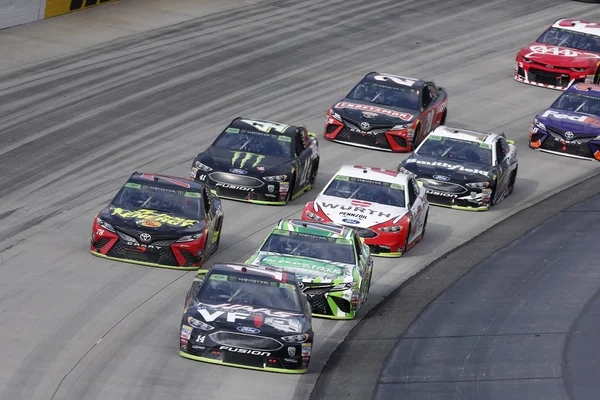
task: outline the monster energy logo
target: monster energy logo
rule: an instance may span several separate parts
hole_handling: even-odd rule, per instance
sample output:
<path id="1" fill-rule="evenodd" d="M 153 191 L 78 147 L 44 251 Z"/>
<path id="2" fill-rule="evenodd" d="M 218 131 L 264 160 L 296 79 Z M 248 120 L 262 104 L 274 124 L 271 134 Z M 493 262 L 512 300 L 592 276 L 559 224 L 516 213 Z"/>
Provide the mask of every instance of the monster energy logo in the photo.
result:
<path id="1" fill-rule="evenodd" d="M 242 152 L 235 152 L 232 159 L 232 166 L 236 167 L 235 166 L 236 161 L 241 159 L 240 163 L 239 168 L 243 168 L 246 163 L 249 163 L 252 159 L 253 157 L 257 157 L 256 158 L 255 162 L 250 166 L 255 167 L 265 158 L 265 156 L 252 153 Z M 242 155 L 244 155 L 243 157 L 242 159 Z"/>

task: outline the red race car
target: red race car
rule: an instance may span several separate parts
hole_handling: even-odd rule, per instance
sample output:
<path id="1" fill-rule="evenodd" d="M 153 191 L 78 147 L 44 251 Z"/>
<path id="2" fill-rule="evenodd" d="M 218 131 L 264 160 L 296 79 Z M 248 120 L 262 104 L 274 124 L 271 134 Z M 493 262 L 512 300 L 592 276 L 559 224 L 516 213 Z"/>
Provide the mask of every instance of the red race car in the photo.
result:
<path id="1" fill-rule="evenodd" d="M 600 70 L 600 23 L 569 19 L 559 19 L 552 25 L 534 42 L 521 49 L 517 54 L 514 69 L 514 79 L 520 82 L 553 89 L 564 90 L 577 82 L 598 83 Z"/>
<path id="2" fill-rule="evenodd" d="M 394 152 L 411 152 L 435 127 L 445 124 L 447 112 L 447 92 L 432 82 L 375 72 L 371 72 L 360 81 L 345 98 L 333 105 L 327 112 L 324 135 L 327 140 L 362 147 Z"/>

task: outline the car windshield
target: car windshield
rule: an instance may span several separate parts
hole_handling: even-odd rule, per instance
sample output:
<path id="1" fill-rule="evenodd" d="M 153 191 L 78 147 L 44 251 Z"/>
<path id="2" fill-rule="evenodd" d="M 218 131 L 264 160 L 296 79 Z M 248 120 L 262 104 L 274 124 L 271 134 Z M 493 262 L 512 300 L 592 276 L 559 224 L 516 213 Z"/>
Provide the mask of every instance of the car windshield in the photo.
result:
<path id="1" fill-rule="evenodd" d="M 290 158 L 292 153 L 292 139 L 288 136 L 275 134 L 271 134 L 243 129 L 233 128 L 228 128 L 214 141 L 213 146 L 232 150 L 241 151 L 264 155 Z"/>
<path id="2" fill-rule="evenodd" d="M 537 42 L 551 45 L 571 48 L 579 50 L 587 51 L 596 53 L 600 53 L 600 36 L 593 35 L 564 29 L 553 28 L 551 27 L 542 34 L 537 40 Z"/>
<path id="3" fill-rule="evenodd" d="M 589 114 L 600 117 L 600 98 L 579 93 L 571 92 L 565 92 L 552 104 L 551 108 L 581 113 Z"/>
<path id="4" fill-rule="evenodd" d="M 209 274 L 197 297 L 200 302 L 211 304 L 220 304 L 225 303 L 245 305 L 257 307 L 263 307 L 297 313 L 302 313 L 301 301 L 299 291 L 296 285 L 279 281 L 260 275 L 238 272 L 217 272 Z"/>
<path id="5" fill-rule="evenodd" d="M 165 213 L 196 220 L 203 219 L 203 201 L 201 192 L 178 190 L 172 188 L 154 184 L 150 185 L 131 182 L 127 182 L 121 189 L 114 198 L 111 203 L 111 207 L 116 207 L 131 211 L 144 209 L 147 210 L 153 210 L 160 213 Z"/>
<path id="6" fill-rule="evenodd" d="M 386 205 L 397 207 L 405 207 L 405 190 L 404 185 L 352 177 L 337 175 L 324 192 L 324 195 L 332 196 L 347 199 L 353 199 Z"/>
<path id="7" fill-rule="evenodd" d="M 298 256 L 343 263 L 348 264 L 355 264 L 354 248 L 351 241 L 346 239 L 329 237 L 289 231 L 276 230 L 267 238 L 260 251 L 269 252 L 294 256 Z"/>
<path id="8" fill-rule="evenodd" d="M 490 145 L 476 141 L 463 140 L 455 138 L 436 136 L 430 135 L 416 151 L 418 155 L 459 161 L 485 165 L 488 166 L 492 164 L 492 148 Z"/>
<path id="9" fill-rule="evenodd" d="M 362 81 L 348 94 L 347 98 L 357 100 L 367 101 L 367 102 L 413 110 L 419 109 L 419 91 L 407 86 L 389 86 L 367 81 Z"/>

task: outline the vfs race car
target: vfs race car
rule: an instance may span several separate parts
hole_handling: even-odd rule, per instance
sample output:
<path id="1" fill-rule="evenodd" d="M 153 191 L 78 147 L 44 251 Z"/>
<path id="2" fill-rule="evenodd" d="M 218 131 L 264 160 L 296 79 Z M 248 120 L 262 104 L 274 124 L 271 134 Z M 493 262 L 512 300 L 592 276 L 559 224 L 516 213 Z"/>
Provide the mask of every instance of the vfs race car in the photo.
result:
<path id="1" fill-rule="evenodd" d="M 512 141 L 507 140 L 502 134 L 466 130 L 448 127 L 438 127 L 417 149 L 414 154 L 399 165 L 398 171 L 413 174 L 417 180 L 427 191 L 427 196 L 430 204 L 466 210 L 481 211 L 487 210 L 513 192 L 518 170 L 517 151 Z"/>
<path id="2" fill-rule="evenodd" d="M 517 53 L 514 69 L 514 79 L 520 82 L 553 89 L 563 90 L 575 83 L 599 83 L 600 76 L 600 24 L 592 22 L 569 19 L 559 19 L 553 24 L 534 42 L 524 47 Z"/>
<path id="3" fill-rule="evenodd" d="M 447 92 L 432 82 L 374 72 L 370 72 L 357 84 L 345 98 L 333 105 L 327 112 L 324 135 L 327 140 L 362 147 L 395 152 L 411 152 L 435 127 L 445 124 L 447 112 Z"/>
<path id="4" fill-rule="evenodd" d="M 600 160 L 600 85 L 577 83 L 563 92 L 549 108 L 541 112 L 534 118 L 530 132 L 529 146 L 534 149 L 550 153 L 589 160 Z"/>
<path id="5" fill-rule="evenodd" d="M 313 316 L 334 319 L 353 319 L 357 311 L 367 299 L 370 287 L 373 264 L 369 249 L 360 238 L 354 229 L 332 224 L 324 224 L 292 219 L 283 219 L 272 231 L 263 243 L 260 249 L 246 262 L 251 264 L 275 267 L 295 273 L 299 280 L 299 284 L 311 304 Z"/>
<path id="6" fill-rule="evenodd" d="M 205 183 L 215 190 L 221 198 L 240 200 L 261 204 L 282 205 L 311 189 L 315 181 L 319 165 L 319 148 L 315 134 L 307 132 L 306 128 L 269 121 L 235 118 L 207 150 L 197 155 L 192 164 L 191 178 Z"/>
<path id="7" fill-rule="evenodd" d="M 266 371 L 298 374 L 306 372 L 310 361 L 314 334 L 310 306 L 293 274 L 277 270 L 238 264 L 215 264 L 206 275 L 197 275 L 187 295 L 180 330 L 180 355 L 186 358 L 211 363 Z"/>
<path id="8" fill-rule="evenodd" d="M 306 204 L 302 216 L 302 220 L 325 222 L 332 222 L 354 228 L 369 247 L 372 255 L 392 257 L 400 256 L 422 239 L 425 233 L 428 216 L 429 206 L 424 188 L 420 187 L 412 176 L 395 171 L 369 167 L 346 165 L 340 168 L 315 200 Z"/>
<path id="9" fill-rule="evenodd" d="M 218 249 L 223 219 L 223 214 L 220 199 L 203 184 L 175 177 L 134 172 L 107 207 L 100 211 L 94 219 L 90 249 L 95 256 L 138 264 L 175 269 L 191 270 L 200 268 L 203 262 Z"/>

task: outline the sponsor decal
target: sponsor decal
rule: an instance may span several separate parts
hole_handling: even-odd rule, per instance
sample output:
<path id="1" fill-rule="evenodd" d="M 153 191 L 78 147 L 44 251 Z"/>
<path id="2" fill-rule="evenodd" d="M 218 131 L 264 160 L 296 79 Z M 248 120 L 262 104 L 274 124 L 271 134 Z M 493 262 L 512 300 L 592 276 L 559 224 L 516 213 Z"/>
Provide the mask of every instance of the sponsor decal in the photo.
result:
<path id="1" fill-rule="evenodd" d="M 243 333 L 256 334 L 261 332 L 260 329 L 252 327 L 240 326 L 239 326 L 235 329 Z"/>
<path id="2" fill-rule="evenodd" d="M 140 240 L 143 242 L 147 243 L 151 241 L 152 240 L 152 236 L 150 234 L 146 233 L 141 233 L 139 236 Z"/>
<path id="3" fill-rule="evenodd" d="M 407 159 L 404 161 L 408 164 L 411 163 L 415 163 L 420 165 L 424 165 L 435 166 L 443 168 L 450 170 L 478 174 L 488 177 L 490 176 L 489 172 L 483 170 L 467 168 L 461 165 L 451 164 L 444 162 L 433 161 L 429 161 L 413 159 Z"/>
<path id="4" fill-rule="evenodd" d="M 227 183 L 217 182 L 215 186 L 232 189 L 245 191 L 249 192 L 253 192 L 255 188 L 251 188 L 243 186 L 232 184 Z"/>
<path id="5" fill-rule="evenodd" d="M 248 173 L 246 170 L 242 169 L 234 168 L 232 168 L 228 170 L 232 173 L 238 174 L 242 174 L 244 175 Z"/>
<path id="6" fill-rule="evenodd" d="M 196 339 L 196 342 L 200 343 L 204 343 L 205 339 L 205 336 L 203 335 L 198 335 Z"/>
<path id="7" fill-rule="evenodd" d="M 252 168 L 257 167 L 260 162 L 266 157 L 266 156 L 257 154 L 245 152 L 234 152 L 232 160 L 232 165 L 234 168 L 236 163 L 239 159 L 239 167 L 240 169 L 251 162 L 254 158 L 254 162 L 251 165 Z"/>
<path id="8" fill-rule="evenodd" d="M 444 181 L 446 182 L 452 180 L 448 177 L 443 175 L 433 175 L 432 177 L 437 180 Z"/>
<path id="9" fill-rule="evenodd" d="M 299 314 L 280 311 L 274 311 L 268 308 L 256 307 L 245 305 L 241 305 L 224 303 L 217 305 L 210 305 L 211 308 L 220 309 L 215 311 L 212 313 L 203 308 L 199 310 L 203 317 L 208 314 L 210 319 L 206 319 L 207 323 L 213 321 L 228 311 L 244 311 L 250 314 L 240 314 L 233 312 L 228 312 L 228 314 L 234 314 L 234 316 L 228 318 L 228 322 L 235 322 L 236 319 L 243 319 L 252 314 L 264 314 L 270 316 L 283 318 L 290 317 L 297 317 Z"/>
<path id="10" fill-rule="evenodd" d="M 154 210 L 143 209 L 131 211 L 116 207 L 110 209 L 111 215 L 120 217 L 124 219 L 139 219 L 145 221 L 154 221 L 168 225 L 180 227 L 190 227 L 200 222 L 199 220 L 193 220 L 177 217 L 167 214 L 157 212 Z"/>
<path id="11" fill-rule="evenodd" d="M 104 4 L 110 2 L 117 1 L 115 0 L 50 0 L 41 4 L 45 4 L 45 10 L 44 17 L 45 19 L 74 11 L 99 5 Z"/>
<path id="12" fill-rule="evenodd" d="M 354 224 L 352 225 L 360 224 L 360 221 L 357 220 L 344 218 L 343 220 L 342 218 L 342 222 L 349 224 Z"/>
<path id="13" fill-rule="evenodd" d="M 456 194 L 448 193 L 439 191 L 431 190 L 427 190 L 427 194 L 450 198 L 456 198 L 459 196 Z"/>
<path id="14" fill-rule="evenodd" d="M 284 360 L 285 362 L 297 364 L 298 362 L 298 360 L 290 358 L 284 358 Z"/>
<path id="15" fill-rule="evenodd" d="M 378 115 L 377 113 L 371 112 L 363 112 L 362 115 L 366 118 L 372 119 L 377 117 Z"/>
<path id="16" fill-rule="evenodd" d="M 568 120 L 570 121 L 586 123 L 594 125 L 600 125 L 600 121 L 599 119 L 583 115 L 572 115 L 566 114 L 556 111 L 550 110 L 546 110 L 540 117 L 551 117 L 555 119 L 562 120 Z"/>
<path id="17" fill-rule="evenodd" d="M 348 217 L 362 219 L 367 219 L 367 216 L 363 214 L 352 213 L 348 212 L 340 212 L 339 215 L 343 217 Z"/>
<path id="18" fill-rule="evenodd" d="M 335 108 L 342 108 L 359 110 L 363 111 L 372 112 L 389 116 L 401 119 L 405 121 L 410 121 L 414 117 L 408 113 L 395 111 L 375 106 L 361 104 L 357 104 L 346 102 L 340 102 L 335 105 Z"/>
<path id="19" fill-rule="evenodd" d="M 219 350 L 224 350 L 237 353 L 253 355 L 260 356 L 270 356 L 271 352 L 264 352 L 256 350 L 252 350 L 235 347 L 227 346 L 220 346 Z"/>
<path id="20" fill-rule="evenodd" d="M 160 222 L 151 220 L 145 220 L 139 225 L 147 227 L 154 227 L 154 228 L 162 226 L 162 225 Z"/>
<path id="21" fill-rule="evenodd" d="M 573 132 L 567 131 L 564 135 L 566 139 L 570 140 L 574 138 L 575 136 Z"/>
<path id="22" fill-rule="evenodd" d="M 191 347 L 192 349 L 201 350 L 205 350 L 206 348 L 205 346 L 197 345 L 192 345 Z"/>
<path id="23" fill-rule="evenodd" d="M 263 132 L 268 133 L 272 130 L 282 133 L 287 129 L 288 125 L 276 122 L 270 121 L 263 121 L 246 119 L 242 119 L 241 122 L 248 124 L 259 130 Z"/>
<path id="24" fill-rule="evenodd" d="M 256 169 L 258 171 L 264 172 L 265 171 L 265 167 L 263 166 L 257 166 Z"/>
<path id="25" fill-rule="evenodd" d="M 267 187 L 267 189 L 269 193 L 273 193 L 275 190 L 275 189 L 274 185 L 269 184 Z"/>
<path id="26" fill-rule="evenodd" d="M 525 57 L 530 57 L 530 56 L 539 54 L 544 55 L 550 55 L 568 57 L 574 57 L 583 56 L 593 58 L 600 58 L 600 55 L 592 53 L 582 52 L 576 50 L 548 45 L 534 45 L 529 47 L 530 52 L 525 55 Z"/>
<path id="27" fill-rule="evenodd" d="M 290 357 L 294 357 L 296 353 L 296 348 L 294 347 L 288 347 L 287 350 L 288 354 Z"/>
<path id="28" fill-rule="evenodd" d="M 375 75 L 373 79 L 384 82 L 387 82 L 391 81 L 399 85 L 412 87 L 416 82 L 416 80 L 409 78 L 401 77 L 387 74 L 385 75 Z"/>
<path id="29" fill-rule="evenodd" d="M 312 351 L 312 344 L 308 343 L 303 343 L 302 345 L 302 349 L 301 353 L 302 357 L 307 357 L 311 355 Z"/>
<path id="30" fill-rule="evenodd" d="M 199 312 L 202 316 L 206 322 L 210 322 L 214 321 L 223 314 L 227 314 L 226 318 L 228 322 L 234 322 L 238 319 L 245 319 L 250 315 L 245 313 L 244 314 L 232 312 L 227 312 L 218 310 L 211 313 L 211 312 L 206 309 L 200 309 Z"/>
<path id="31" fill-rule="evenodd" d="M 322 262 L 293 257 L 291 256 L 267 256 L 259 261 L 263 264 L 285 268 L 291 268 L 308 270 L 322 273 L 330 275 L 342 276 L 345 271 L 341 268 L 330 264 L 326 262 Z"/>
<path id="32" fill-rule="evenodd" d="M 191 326 L 183 325 L 182 324 L 180 337 L 187 340 L 191 337 L 192 329 L 192 327 Z"/>
<path id="33" fill-rule="evenodd" d="M 371 127 L 370 123 L 366 122 L 361 122 L 360 124 L 360 128 L 365 131 L 370 129 Z"/>
<path id="34" fill-rule="evenodd" d="M 362 213 L 372 215 L 370 216 L 376 215 L 380 217 L 386 217 L 390 218 L 393 216 L 389 213 L 386 213 L 379 211 L 362 207 L 347 205 L 343 205 L 328 203 L 323 203 L 320 205 L 324 208 L 338 209 L 346 211 L 352 211 L 356 213 Z"/>

